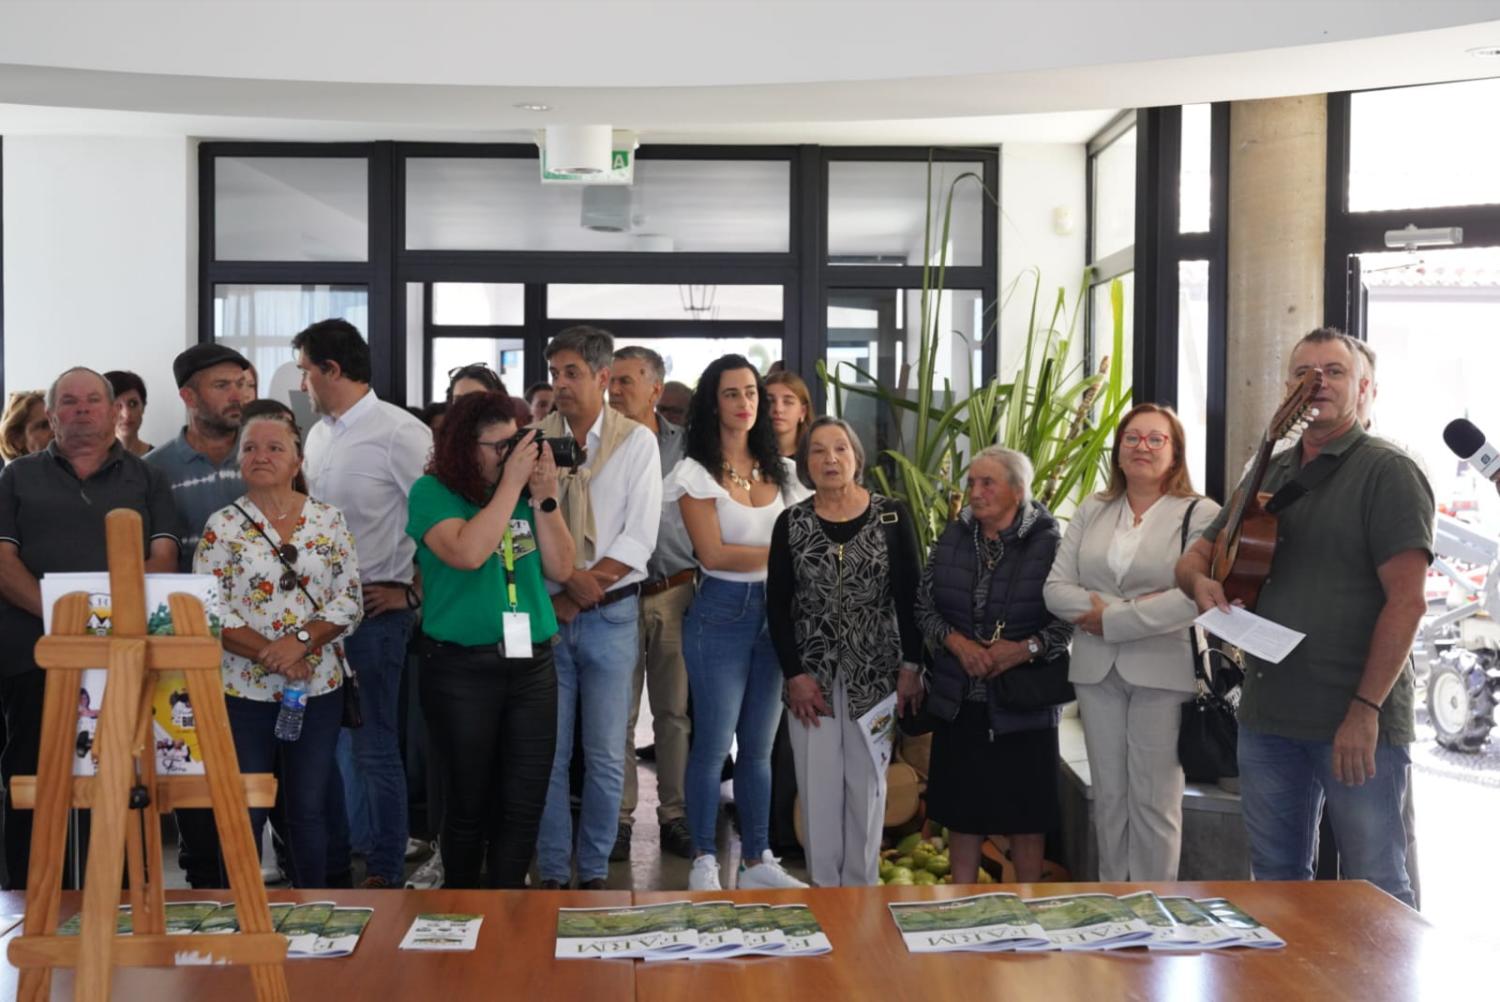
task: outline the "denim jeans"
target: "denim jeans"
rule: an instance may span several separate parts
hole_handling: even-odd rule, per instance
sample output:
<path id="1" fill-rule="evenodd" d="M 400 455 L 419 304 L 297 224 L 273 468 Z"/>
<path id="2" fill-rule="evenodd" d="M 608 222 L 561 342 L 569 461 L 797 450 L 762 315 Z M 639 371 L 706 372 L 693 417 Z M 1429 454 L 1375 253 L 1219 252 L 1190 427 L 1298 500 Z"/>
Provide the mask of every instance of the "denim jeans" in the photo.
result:
<path id="1" fill-rule="evenodd" d="M 577 874 L 580 882 L 607 876 L 609 854 L 616 838 L 625 764 L 624 747 L 634 669 L 638 653 L 639 599 L 632 597 L 582 612 L 570 623 L 560 625 L 558 642 L 553 648 L 557 677 L 557 723 L 555 752 L 538 840 L 538 867 L 541 878 L 568 884 L 573 841 L 569 780 L 575 725 L 580 726 L 585 768 L 577 845 Z M 581 695 L 582 720 L 574 721 Z"/>
<path id="2" fill-rule="evenodd" d="M 693 733 L 685 780 L 687 821 L 697 853 L 716 853 L 716 829 L 722 765 L 732 743 L 737 740 L 733 785 L 744 859 L 758 859 L 768 847 L 772 747 L 782 711 L 783 676 L 767 630 L 764 582 L 732 582 L 705 575 L 683 621 L 683 647 L 692 701 Z"/>
<path id="3" fill-rule="evenodd" d="M 281 703 L 227 696 L 228 717 L 241 773 L 270 773 L 279 752 L 283 759 L 280 790 L 285 799 L 286 833 L 294 888 L 327 888 L 329 829 L 326 812 L 328 783 L 335 781 L 334 750 L 342 714 L 342 693 L 335 691 L 308 699 L 301 736 L 296 742 L 281 742 L 273 734 Z M 259 847 L 268 808 L 251 808 L 250 815 L 254 844 Z"/>
<path id="4" fill-rule="evenodd" d="M 336 762 L 343 792 L 341 797 L 347 822 L 349 841 L 352 851 L 368 857 L 371 845 L 371 828 L 369 804 L 365 794 L 364 785 L 358 781 L 358 774 L 354 760 L 353 730 L 342 727 L 336 747 Z"/>
<path id="5" fill-rule="evenodd" d="M 345 802 L 356 804 L 362 799 L 367 805 L 369 828 L 366 867 L 368 876 L 381 877 L 398 888 L 403 881 L 408 825 L 405 774 L 400 752 L 400 689 L 413 613 L 401 609 L 364 620 L 345 642 L 346 654 L 359 677 L 363 726 L 350 732 L 354 762 L 354 782 L 345 786 Z"/>
<path id="6" fill-rule="evenodd" d="M 1302 880 L 1313 879 L 1320 809 L 1325 804 L 1336 835 L 1343 874 L 1354 879 L 1366 879 L 1410 906 L 1414 903 L 1406 867 L 1406 836 L 1401 814 L 1410 759 L 1405 747 L 1379 743 L 1376 749 L 1376 775 L 1361 786 L 1347 786 L 1332 777 L 1332 742 L 1299 740 L 1258 732 L 1242 725 L 1239 730 L 1238 751 L 1243 816 L 1249 836 L 1253 877 L 1258 880 Z"/>
<path id="7" fill-rule="evenodd" d="M 504 659 L 494 647 L 480 650 L 426 640 L 419 673 L 421 706 L 440 762 L 453 764 L 443 779 L 449 797 L 441 828 L 441 848 L 446 888 L 479 888 L 481 861 L 487 862 L 487 887 L 522 889 L 533 856 L 555 755 L 557 684 L 551 647 L 541 647 L 536 658 Z M 491 835 L 486 855 L 485 833 Z"/>

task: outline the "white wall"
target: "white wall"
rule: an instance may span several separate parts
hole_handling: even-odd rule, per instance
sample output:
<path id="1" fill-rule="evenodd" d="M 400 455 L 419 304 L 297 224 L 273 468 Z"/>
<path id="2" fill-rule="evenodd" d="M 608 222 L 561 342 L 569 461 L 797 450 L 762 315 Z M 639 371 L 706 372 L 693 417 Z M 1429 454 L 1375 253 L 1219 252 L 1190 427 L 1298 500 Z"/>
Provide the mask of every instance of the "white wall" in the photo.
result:
<path id="1" fill-rule="evenodd" d="M 5 389 L 45 388 L 58 373 L 73 365 L 134 370 L 147 382 L 149 402 L 141 436 L 155 445 L 174 436 L 183 421 L 183 409 L 170 371 L 173 357 L 196 338 L 196 143 L 183 137 L 9 136 L 4 137 L 4 185 Z"/>
<path id="2" fill-rule="evenodd" d="M 1065 288 L 1069 311 L 1073 308 L 1085 265 L 1086 185 L 1087 157 L 1083 144 L 1007 144 L 1001 147 L 1000 294 L 1005 305 L 1000 317 L 999 378 L 1010 382 L 1023 360 L 1035 279 L 1027 270 L 1035 267 L 1040 272 L 1041 292 L 1038 302 L 1038 324 L 1045 324 L 1050 317 L 1059 286 Z M 1071 232 L 1059 233 L 1055 216 L 1060 208 L 1071 215 Z M 1083 322 L 1080 318 L 1071 358 L 1082 359 Z"/>

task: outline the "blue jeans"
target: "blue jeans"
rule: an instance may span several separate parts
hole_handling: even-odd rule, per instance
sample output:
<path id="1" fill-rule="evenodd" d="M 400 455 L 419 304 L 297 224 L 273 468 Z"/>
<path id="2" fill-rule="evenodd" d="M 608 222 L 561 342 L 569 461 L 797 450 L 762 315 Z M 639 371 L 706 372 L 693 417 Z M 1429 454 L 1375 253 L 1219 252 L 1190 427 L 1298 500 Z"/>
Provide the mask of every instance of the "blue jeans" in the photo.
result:
<path id="1" fill-rule="evenodd" d="M 328 886 L 329 825 L 326 814 L 328 784 L 337 780 L 333 754 L 342 716 L 342 693 L 336 691 L 308 699 L 301 736 L 296 742 L 281 742 L 273 734 L 281 703 L 226 696 L 229 721 L 241 773 L 271 773 L 279 751 L 283 760 L 280 790 L 285 802 L 286 838 L 294 888 L 322 888 Z M 268 808 L 251 808 L 250 815 L 254 844 L 259 847 Z"/>
<path id="2" fill-rule="evenodd" d="M 686 771 L 685 788 L 687 821 L 696 853 L 716 853 L 716 830 L 722 767 L 733 741 L 738 741 L 732 788 L 741 832 L 742 857 L 757 861 L 768 847 L 772 748 L 782 712 L 783 677 L 767 630 L 764 582 L 731 582 L 705 575 L 683 621 L 683 649 L 692 700 L 693 735 Z"/>
<path id="3" fill-rule="evenodd" d="M 350 805 L 365 801 L 369 825 L 366 863 L 368 876 L 383 878 L 396 887 L 402 886 L 408 828 L 405 772 L 400 753 L 399 696 L 413 614 L 401 609 L 364 620 L 344 643 L 346 654 L 359 677 L 363 726 L 350 732 L 354 763 L 354 783 L 346 785 L 345 798 Z"/>
<path id="4" fill-rule="evenodd" d="M 1348 877 L 1368 880 L 1408 905 L 1415 904 L 1406 867 L 1407 841 L 1401 814 L 1410 760 L 1406 748 L 1382 743 L 1376 745 L 1376 775 L 1359 787 L 1344 785 L 1332 776 L 1332 742 L 1299 740 L 1258 732 L 1242 725 L 1239 730 L 1238 751 L 1243 816 L 1249 837 L 1254 880 L 1312 880 L 1320 812 L 1325 802 L 1337 839 L 1342 872 Z"/>
<path id="5" fill-rule="evenodd" d="M 557 678 L 557 720 L 556 743 L 537 847 L 540 878 L 568 884 L 573 842 L 569 777 L 576 714 L 581 694 L 581 738 L 585 762 L 584 783 L 577 841 L 577 874 L 580 882 L 605 877 L 617 830 L 625 764 L 624 745 L 632 692 L 632 678 L 639 645 L 639 599 L 632 597 L 582 612 L 570 623 L 560 625 L 559 640 L 553 649 Z"/>
<path id="6" fill-rule="evenodd" d="M 363 784 L 358 782 L 353 749 L 353 730 L 342 727 L 336 746 L 336 764 L 342 787 L 341 801 L 344 807 L 348 830 L 348 838 L 352 851 L 368 856 L 371 844 L 371 828 L 369 807 Z"/>

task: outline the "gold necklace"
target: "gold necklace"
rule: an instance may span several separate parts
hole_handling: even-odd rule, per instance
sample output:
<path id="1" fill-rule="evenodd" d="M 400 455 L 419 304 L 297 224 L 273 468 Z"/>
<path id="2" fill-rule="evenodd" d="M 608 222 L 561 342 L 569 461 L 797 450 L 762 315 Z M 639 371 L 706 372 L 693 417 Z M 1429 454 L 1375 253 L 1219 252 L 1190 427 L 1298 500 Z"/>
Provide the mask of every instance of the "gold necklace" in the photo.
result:
<path id="1" fill-rule="evenodd" d="M 752 490 L 752 480 L 759 482 L 761 478 L 761 472 L 758 466 L 752 466 L 749 480 L 740 475 L 728 461 L 724 461 L 721 466 L 731 484 L 744 490 L 748 496 Z"/>

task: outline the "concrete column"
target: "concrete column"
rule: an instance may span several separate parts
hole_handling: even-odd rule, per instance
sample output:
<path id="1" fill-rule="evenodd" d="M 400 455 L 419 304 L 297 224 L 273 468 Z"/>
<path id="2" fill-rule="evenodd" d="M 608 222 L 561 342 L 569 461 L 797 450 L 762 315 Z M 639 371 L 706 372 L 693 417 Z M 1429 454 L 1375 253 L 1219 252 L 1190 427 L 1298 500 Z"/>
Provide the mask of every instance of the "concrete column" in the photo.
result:
<path id="1" fill-rule="evenodd" d="M 1321 325 L 1323 315 L 1327 114 L 1324 94 L 1289 98 L 1238 102 L 1231 105 L 1229 182 L 1226 485 L 1229 491 L 1237 484 L 1242 465 L 1255 448 L 1284 392 L 1284 379 L 1290 348 L 1301 335 Z"/>

